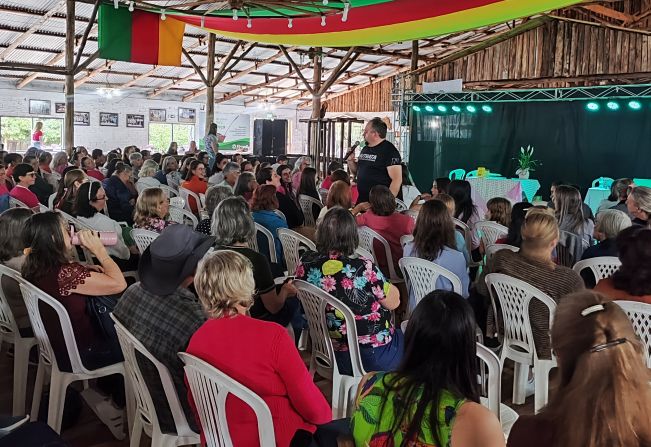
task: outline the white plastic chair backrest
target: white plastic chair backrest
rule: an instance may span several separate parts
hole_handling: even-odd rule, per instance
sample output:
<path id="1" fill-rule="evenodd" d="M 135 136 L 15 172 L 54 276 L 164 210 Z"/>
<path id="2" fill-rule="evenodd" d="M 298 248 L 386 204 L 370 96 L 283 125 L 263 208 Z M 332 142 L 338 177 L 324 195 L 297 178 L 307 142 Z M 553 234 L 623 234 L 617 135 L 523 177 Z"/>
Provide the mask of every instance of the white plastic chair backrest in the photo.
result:
<path id="1" fill-rule="evenodd" d="M 456 218 L 452 218 L 454 225 L 456 230 L 460 230 L 464 237 L 468 251 L 468 253 L 472 253 L 472 238 L 471 231 L 468 225 L 462 221 Z"/>
<path id="2" fill-rule="evenodd" d="M 159 187 L 161 189 L 165 192 L 167 193 L 168 198 L 172 199 L 170 198 L 178 197 L 179 195 L 178 191 L 171 187 L 166 185 L 161 184 Z"/>
<path id="3" fill-rule="evenodd" d="M 323 204 L 325 204 L 327 200 L 327 196 L 329 192 L 329 190 L 324 188 L 319 188 L 319 195 Z"/>
<path id="4" fill-rule="evenodd" d="M 396 205 L 396 210 L 397 212 L 401 212 L 405 211 L 409 209 L 405 202 L 397 198 L 395 199 Z"/>
<path id="5" fill-rule="evenodd" d="M 56 198 L 57 194 L 56 192 L 52 194 L 51 194 L 48 199 L 48 207 L 50 210 L 54 210 L 54 202 Z"/>
<path id="6" fill-rule="evenodd" d="M 484 247 L 497 243 L 496 242 L 499 238 L 508 234 L 508 228 L 496 222 L 490 221 L 480 221 L 475 223 L 474 229 L 479 235 L 484 244 Z"/>
<path id="7" fill-rule="evenodd" d="M 275 447 L 276 443 L 271 413 L 266 403 L 255 393 L 206 362 L 190 354 L 182 352 L 178 354 L 185 365 L 184 368 L 189 387 L 198 412 L 203 434 L 209 447 L 233 447 L 227 421 L 226 406 L 227 398 L 230 393 L 251 407 L 255 414 L 258 422 L 258 434 L 260 447 Z"/>
<path id="8" fill-rule="evenodd" d="M 409 243 L 414 241 L 414 236 L 412 235 L 402 235 L 400 239 L 400 243 L 403 248 Z"/>
<path id="9" fill-rule="evenodd" d="M 488 263 L 493 255 L 497 252 L 501 250 L 509 250 L 513 252 L 519 252 L 519 247 L 514 246 L 507 244 L 492 244 L 485 247 L 485 254 Z"/>
<path id="10" fill-rule="evenodd" d="M 585 268 L 589 268 L 592 272 L 597 282 L 603 279 L 611 277 L 619 268 L 621 265 L 621 261 L 616 257 L 598 257 L 586 259 L 578 262 L 572 267 L 574 271 L 580 274 Z"/>
<path id="11" fill-rule="evenodd" d="M 81 361 L 75 337 L 69 316 L 66 310 L 62 304 L 52 297 L 22 278 L 18 278 L 22 294 L 27 308 L 30 321 L 34 334 L 37 340 L 40 355 L 46 364 L 58 367 L 56 358 L 51 343 L 40 314 L 39 306 L 39 302 L 52 308 L 57 314 L 61 327 L 71 368 L 73 374 L 89 374 L 89 372 L 83 365 Z"/>
<path id="12" fill-rule="evenodd" d="M 203 205 L 202 207 L 201 201 L 198 195 L 192 191 L 182 187 L 179 187 L 179 196 L 185 200 L 185 209 L 192 213 L 189 199 L 190 197 L 194 197 L 197 208 L 197 211 L 200 212 L 203 210 Z"/>
<path id="13" fill-rule="evenodd" d="M 487 367 L 487 383 L 482 383 L 482 387 L 486 386 L 484 392 L 488 401 L 488 409 L 496 415 L 499 421 L 500 417 L 501 389 L 501 375 L 502 369 L 500 361 L 495 353 L 481 343 L 477 343 L 477 357 L 485 364 L 480 366 L 482 368 Z"/>
<path id="14" fill-rule="evenodd" d="M 311 227 L 315 227 L 316 225 L 312 209 L 312 206 L 315 205 L 319 207 L 319 209 L 323 208 L 323 204 L 319 201 L 307 195 L 302 194 L 298 196 L 298 201 L 301 209 L 304 216 L 304 222 L 305 226 Z"/>
<path id="15" fill-rule="evenodd" d="M 287 219 L 283 212 L 277 209 L 277 210 L 272 211 L 280 217 L 282 217 L 285 222 L 287 222 Z"/>
<path id="16" fill-rule="evenodd" d="M 356 254 L 360 257 L 367 258 L 365 259 L 373 260 L 373 254 L 367 250 L 361 247 L 357 247 L 355 251 Z"/>
<path id="17" fill-rule="evenodd" d="M 375 231 L 366 226 L 358 227 L 359 241 L 359 245 L 366 250 L 373 254 L 374 261 L 377 265 L 377 254 L 374 247 L 374 241 L 376 240 L 383 246 L 388 267 L 388 279 L 393 282 L 400 282 L 402 280 L 396 272 L 390 247 L 385 238 Z"/>
<path id="18" fill-rule="evenodd" d="M 169 202 L 171 206 L 174 206 L 180 208 L 185 208 L 186 203 L 185 199 L 184 199 L 180 197 L 170 197 L 170 198 Z"/>
<path id="19" fill-rule="evenodd" d="M 170 204 L 169 211 L 170 220 L 171 220 L 180 224 L 188 224 L 187 220 L 189 220 L 193 229 L 197 227 L 198 223 L 198 218 L 192 212 L 187 210 L 187 208 L 181 208 L 171 205 Z"/>
<path id="20" fill-rule="evenodd" d="M 300 247 L 303 246 L 312 251 L 316 251 L 316 245 L 308 238 L 292 230 L 283 228 L 278 228 L 278 235 L 282 246 L 288 273 L 289 275 L 293 275 L 296 270 L 296 268 L 300 261 Z"/>
<path id="21" fill-rule="evenodd" d="M 467 172 L 463 169 L 453 169 L 449 174 L 448 178 L 451 180 L 463 180 Z"/>
<path id="22" fill-rule="evenodd" d="M 136 350 L 156 367 L 176 428 L 176 432 L 179 436 L 196 435 L 189 426 L 183 410 L 170 373 L 167 367 L 155 358 L 136 337 L 127 330 L 112 313 L 110 315 L 114 322 L 117 335 L 125 361 L 125 371 L 133 389 L 137 407 L 149 422 L 158 426 L 158 421 L 155 403 L 153 401 L 140 367 L 136 354 Z"/>
<path id="23" fill-rule="evenodd" d="M 156 232 L 148 230 L 142 229 L 132 229 L 131 235 L 141 255 L 147 248 L 160 234 Z"/>
<path id="24" fill-rule="evenodd" d="M 30 207 L 23 202 L 11 196 L 9 196 L 9 207 L 12 208 L 17 208 L 17 207 L 30 209 Z"/>
<path id="25" fill-rule="evenodd" d="M 414 257 L 404 257 L 399 260 L 399 266 L 403 273 L 403 277 L 408 284 L 408 289 L 413 290 L 415 298 L 416 305 L 428 294 L 436 289 L 436 282 L 441 275 L 452 284 L 453 291 L 461 295 L 463 293 L 461 281 L 457 275 L 450 271 L 430 261 Z"/>
<path id="26" fill-rule="evenodd" d="M 250 246 L 254 251 L 259 251 L 257 240 L 258 233 L 260 233 L 266 238 L 268 247 L 268 251 L 270 258 L 271 263 L 277 263 L 278 261 L 276 252 L 275 245 L 274 237 L 270 230 L 258 223 L 255 223 L 256 230 L 256 234 L 253 239 Z"/>
<path id="27" fill-rule="evenodd" d="M 39 212 L 42 213 L 52 211 L 49 208 L 42 204 L 39 204 Z"/>
<path id="28" fill-rule="evenodd" d="M 344 316 L 346 327 L 346 338 L 350 353 L 353 377 L 362 377 L 365 373 L 361 358 L 356 329 L 355 317 L 351 310 L 342 302 L 323 290 L 303 280 L 295 280 L 294 284 L 298 291 L 298 297 L 303 307 L 308 323 L 313 352 L 321 365 L 331 367 L 334 374 L 339 374 L 337 363 L 334 357 L 334 351 L 327 325 L 326 305 L 332 306 Z"/>
<path id="29" fill-rule="evenodd" d="M 20 273 L 0 263 L 0 341 L 5 335 L 12 339 L 15 337 L 20 337 L 20 333 L 5 293 L 4 289 L 2 286 L 2 282 L 5 276 L 10 278 L 18 282 L 21 276 Z"/>
<path id="30" fill-rule="evenodd" d="M 206 195 L 203 193 L 199 193 L 199 197 L 202 211 L 204 208 L 205 210 L 206 204 Z"/>
<path id="31" fill-rule="evenodd" d="M 613 302 L 615 302 L 622 308 L 629 318 L 636 333 L 645 347 L 645 356 L 647 367 L 651 369 L 651 304 L 632 301 L 618 300 Z"/>
<path id="32" fill-rule="evenodd" d="M 549 327 L 553 327 L 553 320 L 556 307 L 556 303 L 553 299 L 537 288 L 523 281 L 504 274 L 493 273 L 486 275 L 485 279 L 491 298 L 496 294 L 502 311 L 504 326 L 505 345 L 511 345 L 520 347 L 537 356 L 535 348 L 532 329 L 529 316 L 529 308 L 531 300 L 535 298 L 542 302 L 548 308 L 550 317 Z"/>
<path id="33" fill-rule="evenodd" d="M 419 212 L 415 210 L 408 209 L 403 212 L 403 214 L 407 215 L 413 219 L 416 223 L 418 216 Z"/>

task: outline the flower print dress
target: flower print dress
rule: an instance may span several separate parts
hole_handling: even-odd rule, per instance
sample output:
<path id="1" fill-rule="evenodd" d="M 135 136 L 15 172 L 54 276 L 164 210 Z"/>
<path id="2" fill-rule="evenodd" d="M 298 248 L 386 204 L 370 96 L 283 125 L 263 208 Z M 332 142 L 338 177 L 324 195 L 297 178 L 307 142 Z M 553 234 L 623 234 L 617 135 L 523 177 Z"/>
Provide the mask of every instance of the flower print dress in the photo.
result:
<path id="1" fill-rule="evenodd" d="M 397 379 L 393 373 L 375 373 L 368 376 L 367 380 L 362 383 L 351 420 L 351 431 L 357 446 L 379 447 L 392 446 L 427 447 L 449 447 L 451 443 L 452 428 L 461 406 L 467 401 L 463 398 L 457 397 L 448 390 L 442 390 L 438 405 L 431 404 L 427 407 L 423 416 L 421 430 L 416 439 L 404 440 L 408 425 L 403 423 L 399 429 L 392 433 L 395 422 L 395 415 L 404 413 L 406 401 L 399 394 L 387 388 Z M 433 429 L 430 425 L 430 412 L 437 409 L 438 427 L 433 428 L 437 430 L 440 445 L 435 442 L 432 435 Z M 419 390 L 416 399 L 407 403 L 409 407 L 408 412 L 412 414 L 416 411 L 416 404 L 420 399 L 423 390 Z"/>
<path id="2" fill-rule="evenodd" d="M 302 256 L 296 271 L 296 278 L 304 280 L 326 291 L 347 305 L 353 313 L 357 322 L 358 341 L 361 347 L 376 348 L 390 344 L 396 330 L 391 322 L 391 312 L 381 306 L 380 302 L 385 299 L 390 285 L 379 269 L 371 260 L 363 258 L 349 258 L 335 252 L 328 255 L 308 252 Z M 348 351 L 345 320 L 343 315 L 329 305 L 326 309 L 327 324 L 335 351 Z"/>
<path id="3" fill-rule="evenodd" d="M 161 233 L 164 229 L 173 224 L 177 223 L 173 221 L 168 221 L 163 219 L 150 217 L 146 219 L 145 225 L 134 224 L 134 228 L 147 230 L 152 231 L 157 233 Z"/>

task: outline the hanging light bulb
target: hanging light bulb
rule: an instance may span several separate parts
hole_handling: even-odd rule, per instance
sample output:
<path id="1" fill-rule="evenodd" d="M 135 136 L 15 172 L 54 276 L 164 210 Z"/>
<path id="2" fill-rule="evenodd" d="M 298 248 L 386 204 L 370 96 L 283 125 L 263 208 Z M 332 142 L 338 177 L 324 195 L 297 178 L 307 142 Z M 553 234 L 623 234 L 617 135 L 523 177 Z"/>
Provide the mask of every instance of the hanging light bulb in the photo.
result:
<path id="1" fill-rule="evenodd" d="M 346 22 L 348 20 L 348 16 L 350 5 L 346 0 L 344 7 L 342 18 L 342 22 Z"/>
<path id="2" fill-rule="evenodd" d="M 134 3 L 132 0 L 129 4 L 129 9 L 128 7 L 129 12 L 133 12 L 134 10 Z"/>
<path id="3" fill-rule="evenodd" d="M 163 8 L 161 16 L 161 20 L 164 20 L 162 21 L 166 20 L 166 16 L 165 11 Z"/>
<path id="4" fill-rule="evenodd" d="M 247 28 L 252 28 L 252 22 L 251 18 L 248 18 L 247 21 Z"/>
<path id="5" fill-rule="evenodd" d="M 293 20 L 294 19 L 290 18 L 288 20 L 288 28 L 291 28 L 289 29 L 293 28 Z"/>
<path id="6" fill-rule="evenodd" d="M 327 1 L 329 0 L 323 0 L 322 2 L 324 6 L 327 6 L 329 2 Z"/>
<path id="7" fill-rule="evenodd" d="M 119 0 L 114 0 L 114 7 L 115 9 L 119 9 Z"/>
<path id="8" fill-rule="evenodd" d="M 205 16 L 201 16 L 201 28 L 204 28 L 205 26 Z"/>
<path id="9" fill-rule="evenodd" d="M 234 21 L 237 21 L 239 17 L 238 16 L 238 10 L 235 8 L 233 8 L 232 11 L 233 15 L 232 17 Z"/>
<path id="10" fill-rule="evenodd" d="M 321 26 L 324 27 L 326 26 L 326 19 L 325 15 L 322 15 L 321 18 Z"/>

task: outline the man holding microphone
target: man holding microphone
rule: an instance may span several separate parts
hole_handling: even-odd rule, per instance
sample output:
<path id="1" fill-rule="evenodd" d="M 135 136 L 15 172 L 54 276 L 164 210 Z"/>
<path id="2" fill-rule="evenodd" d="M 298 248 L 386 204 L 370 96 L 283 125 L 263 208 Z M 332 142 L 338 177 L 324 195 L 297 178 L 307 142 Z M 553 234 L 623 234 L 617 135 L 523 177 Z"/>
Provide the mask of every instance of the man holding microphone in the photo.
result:
<path id="1" fill-rule="evenodd" d="M 386 140 L 387 126 L 379 117 L 375 117 L 366 124 L 363 135 L 367 145 L 362 150 L 356 162 L 354 159 L 354 146 L 347 156 L 346 161 L 350 172 L 357 176 L 357 185 L 359 193 L 358 203 L 368 202 L 370 189 L 376 185 L 384 185 L 388 187 L 395 197 L 399 197 L 401 193 L 402 176 L 401 159 L 399 152 L 393 144 Z"/>

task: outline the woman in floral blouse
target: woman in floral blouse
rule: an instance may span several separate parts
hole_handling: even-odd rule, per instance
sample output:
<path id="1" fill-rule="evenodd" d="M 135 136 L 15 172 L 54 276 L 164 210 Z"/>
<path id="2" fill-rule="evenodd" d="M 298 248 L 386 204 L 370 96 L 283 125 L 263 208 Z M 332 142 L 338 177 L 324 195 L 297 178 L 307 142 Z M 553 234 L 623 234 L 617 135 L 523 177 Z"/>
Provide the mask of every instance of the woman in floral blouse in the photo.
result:
<path id="1" fill-rule="evenodd" d="M 399 306 L 400 298 L 398 289 L 387 281 L 377 266 L 369 259 L 353 257 L 359 242 L 355 219 L 349 211 L 338 206 L 329 210 L 317 228 L 316 237 L 317 252 L 308 252 L 303 255 L 296 271 L 296 278 L 304 280 L 328 292 L 348 306 L 356 316 L 358 337 L 363 365 L 367 371 L 386 371 L 394 369 L 401 359 L 403 350 L 403 337 L 401 331 L 393 326 L 391 311 Z M 345 337 L 346 329 L 344 317 L 330 307 L 327 313 L 328 328 L 332 338 L 339 369 L 342 374 L 352 374 L 352 370 Z"/>
<path id="2" fill-rule="evenodd" d="M 143 229 L 160 233 L 168 226 L 176 223 L 165 219 L 168 215 L 169 209 L 169 199 L 161 188 L 146 188 L 139 196 L 136 203 L 134 218 L 134 228 Z"/>

